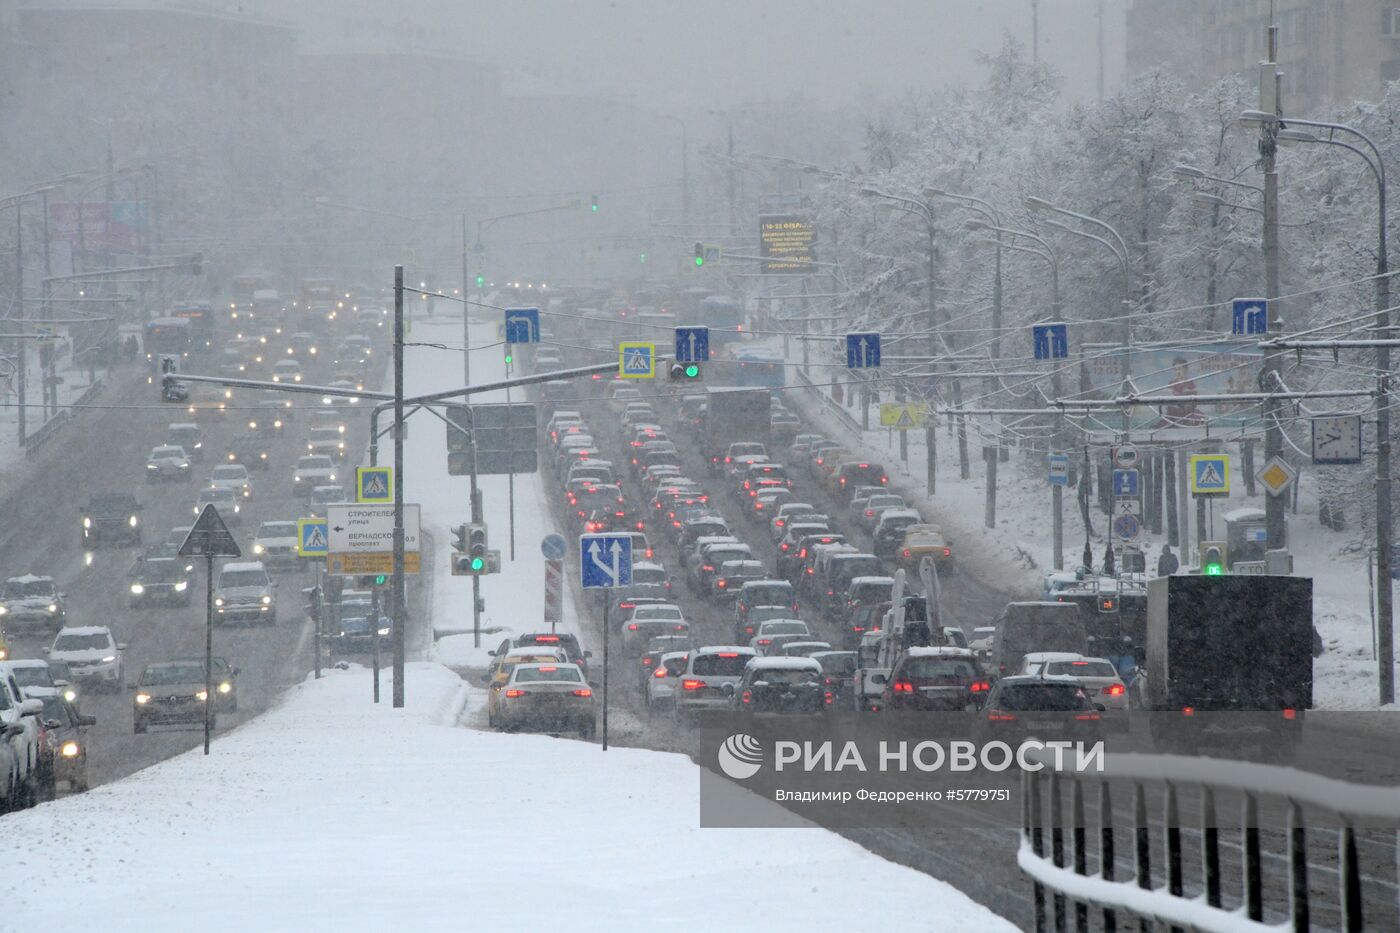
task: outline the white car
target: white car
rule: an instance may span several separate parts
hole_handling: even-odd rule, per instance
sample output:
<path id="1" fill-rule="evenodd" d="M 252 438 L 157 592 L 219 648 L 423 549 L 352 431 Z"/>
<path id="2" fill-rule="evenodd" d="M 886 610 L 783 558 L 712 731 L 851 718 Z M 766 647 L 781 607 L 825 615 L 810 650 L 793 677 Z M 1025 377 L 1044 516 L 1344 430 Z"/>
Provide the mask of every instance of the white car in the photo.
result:
<path id="1" fill-rule="evenodd" d="M 799 619 L 790 618 L 774 619 L 761 622 L 754 634 L 751 643 L 756 653 L 761 656 L 782 654 L 783 646 L 789 642 L 808 641 L 813 637 L 807 624 Z"/>
<path id="2" fill-rule="evenodd" d="M 182 447 L 170 445 L 162 445 L 152 449 L 146 464 L 146 482 L 158 482 L 167 480 L 188 481 L 192 475 L 190 461 Z"/>
<path id="3" fill-rule="evenodd" d="M 1068 678 L 1080 684 L 1091 701 L 1107 714 L 1103 718 L 1106 725 L 1126 726 L 1126 715 L 1130 706 L 1128 690 L 1113 663 L 1105 659 L 1067 652 L 1031 652 L 1024 656 L 1018 674 L 1039 676 L 1045 678 Z"/>
<path id="4" fill-rule="evenodd" d="M 120 689 L 124 679 L 124 668 L 122 654 L 127 645 L 117 642 L 107 626 L 87 626 L 83 627 L 65 627 L 58 632 L 51 647 L 42 650 L 50 659 L 66 663 L 72 680 L 80 682 L 91 682 L 113 690 Z"/>
<path id="5" fill-rule="evenodd" d="M 6 768 L 6 773 L 0 775 L 0 811 L 12 807 L 29 806 L 37 803 L 40 787 L 40 745 L 38 716 L 43 712 L 43 701 L 39 699 L 26 699 L 12 675 L 0 672 L 0 740 L 7 748 L 8 754 L 0 754 L 0 767 Z"/>
<path id="6" fill-rule="evenodd" d="M 679 689 L 674 690 L 673 710 L 677 722 L 687 722 L 702 711 L 727 709 L 733 688 L 742 678 L 745 666 L 755 655 L 754 649 L 738 646 L 706 646 L 692 652 L 680 677 Z"/>
<path id="7" fill-rule="evenodd" d="M 274 364 L 272 371 L 272 381 L 277 382 L 300 383 L 302 379 L 302 371 L 300 365 L 295 360 L 283 359 Z"/>
<path id="8" fill-rule="evenodd" d="M 40 659 L 25 659 L 0 663 L 0 676 L 8 675 L 13 676 L 15 682 L 25 698 L 41 699 L 53 696 L 61 696 L 69 683 L 63 679 L 54 680 L 48 662 Z"/>
<path id="9" fill-rule="evenodd" d="M 786 533 L 786 529 L 793 515 L 817 514 L 817 508 L 810 503 L 789 501 L 781 504 L 769 522 L 769 536 L 776 543 L 782 539 Z"/>
<path id="10" fill-rule="evenodd" d="M 654 670 L 646 679 L 646 700 L 648 711 L 653 712 L 674 702 L 676 690 L 687 663 L 689 651 L 667 652 L 660 657 Z"/>
<path id="11" fill-rule="evenodd" d="M 214 467 L 211 474 L 210 488 L 225 488 L 233 490 L 240 498 L 247 499 L 252 497 L 251 480 L 245 465 L 240 464 L 227 464 Z"/>
<path id="12" fill-rule="evenodd" d="M 255 559 L 261 561 L 269 570 L 284 569 L 297 569 L 299 565 L 298 550 L 298 530 L 296 521 L 263 521 L 259 526 L 252 545 L 252 553 Z"/>
<path id="13" fill-rule="evenodd" d="M 210 487 L 201 490 L 192 511 L 196 517 L 200 515 L 206 506 L 212 504 L 227 527 L 241 526 L 242 514 L 239 494 L 233 489 L 228 487 Z"/>
<path id="14" fill-rule="evenodd" d="M 679 606 L 669 603 L 644 603 L 636 606 L 620 628 L 624 652 L 640 651 L 652 637 L 664 635 L 683 635 L 689 631 L 689 626 Z"/>
<path id="15" fill-rule="evenodd" d="M 305 495 L 318 486 L 334 484 L 336 480 L 336 468 L 333 460 L 328 456 L 317 455 L 299 457 L 294 468 L 293 492 L 297 495 Z"/>

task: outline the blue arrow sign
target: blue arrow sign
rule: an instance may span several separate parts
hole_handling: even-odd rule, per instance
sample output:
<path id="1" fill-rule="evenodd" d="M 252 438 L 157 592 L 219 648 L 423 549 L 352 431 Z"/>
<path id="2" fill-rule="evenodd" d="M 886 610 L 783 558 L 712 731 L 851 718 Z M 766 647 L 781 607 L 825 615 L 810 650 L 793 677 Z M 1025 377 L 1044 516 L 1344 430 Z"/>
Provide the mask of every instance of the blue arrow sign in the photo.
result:
<path id="1" fill-rule="evenodd" d="M 705 326 L 677 326 L 675 330 L 675 361 L 680 362 L 707 362 L 709 358 L 709 328 Z"/>
<path id="2" fill-rule="evenodd" d="M 846 346 L 847 366 L 852 369 L 877 368 L 881 366 L 881 338 L 879 333 L 868 332 L 864 333 L 847 333 L 846 338 Z"/>
<path id="3" fill-rule="evenodd" d="M 514 344 L 535 343 L 540 341 L 539 328 L 540 312 L 538 308 L 511 308 L 504 311 L 505 342 Z"/>
<path id="4" fill-rule="evenodd" d="M 630 535 L 612 534 L 586 534 L 579 537 L 580 551 L 581 584 L 583 588 L 612 588 L 630 586 L 632 581 L 632 539 Z"/>
<path id="5" fill-rule="evenodd" d="M 1245 299 L 1234 299 L 1232 303 L 1232 333 L 1238 335 L 1259 335 L 1266 334 L 1268 330 L 1268 306 L 1267 299 L 1257 298 L 1247 298 Z"/>
<path id="6" fill-rule="evenodd" d="M 1135 498 L 1139 496 L 1139 487 L 1140 475 L 1137 469 L 1114 469 L 1113 474 L 1113 493 L 1115 497 L 1124 498 Z"/>
<path id="7" fill-rule="evenodd" d="M 1037 360 L 1060 359 L 1068 357 L 1067 325 L 1063 323 L 1053 322 L 1032 325 L 1033 333 L 1034 357 Z"/>

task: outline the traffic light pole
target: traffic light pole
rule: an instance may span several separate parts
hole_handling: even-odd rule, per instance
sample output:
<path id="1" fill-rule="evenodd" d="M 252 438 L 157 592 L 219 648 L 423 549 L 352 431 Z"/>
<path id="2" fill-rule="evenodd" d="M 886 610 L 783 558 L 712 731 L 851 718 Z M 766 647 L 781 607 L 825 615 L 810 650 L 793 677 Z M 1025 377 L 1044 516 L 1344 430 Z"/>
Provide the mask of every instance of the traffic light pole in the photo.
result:
<path id="1" fill-rule="evenodd" d="M 370 615 L 372 622 L 372 633 L 374 637 L 373 654 L 373 667 L 372 682 L 373 702 L 377 704 L 380 702 L 380 676 L 381 658 L 378 629 L 381 614 L 379 588 L 376 586 L 371 589 L 371 608 Z"/>
<path id="2" fill-rule="evenodd" d="M 403 498 L 404 454 L 404 393 L 403 370 L 404 332 L 404 266 L 396 265 L 395 273 L 393 348 L 394 366 L 394 465 L 395 473 L 393 485 L 394 502 L 392 604 L 393 672 L 393 706 L 400 709 L 404 706 L 404 684 L 406 641 L 405 634 L 405 536 Z M 374 619 L 372 631 L 377 648 L 378 642 L 378 620 Z"/>

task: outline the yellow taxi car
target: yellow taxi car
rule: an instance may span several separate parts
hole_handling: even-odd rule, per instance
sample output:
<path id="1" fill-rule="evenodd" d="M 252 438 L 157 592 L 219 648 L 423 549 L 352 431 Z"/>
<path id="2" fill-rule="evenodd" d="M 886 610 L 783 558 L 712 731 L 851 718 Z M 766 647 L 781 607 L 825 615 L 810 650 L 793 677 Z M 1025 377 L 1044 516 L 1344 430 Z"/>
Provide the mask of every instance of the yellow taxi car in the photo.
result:
<path id="1" fill-rule="evenodd" d="M 914 524 L 905 529 L 904 538 L 896 552 L 900 564 L 911 571 L 917 572 L 924 556 L 932 558 L 940 569 L 951 563 L 953 558 L 953 551 L 946 537 L 938 526 L 929 524 Z"/>
<path id="2" fill-rule="evenodd" d="M 508 641 L 492 653 L 493 662 L 482 680 L 488 691 L 487 703 L 488 725 L 494 729 L 500 726 L 500 706 L 501 692 L 517 665 L 527 663 L 567 663 L 565 649 L 535 645 L 520 647 L 511 647 Z"/>

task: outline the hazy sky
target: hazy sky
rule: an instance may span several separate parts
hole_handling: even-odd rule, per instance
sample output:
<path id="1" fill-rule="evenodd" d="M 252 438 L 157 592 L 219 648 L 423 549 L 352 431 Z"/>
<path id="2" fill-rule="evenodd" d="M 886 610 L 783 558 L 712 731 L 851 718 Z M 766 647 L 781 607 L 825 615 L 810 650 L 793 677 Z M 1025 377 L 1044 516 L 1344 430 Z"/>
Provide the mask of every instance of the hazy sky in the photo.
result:
<path id="1" fill-rule="evenodd" d="M 229 5 L 264 11 L 302 25 L 307 47 L 386 46 L 401 35 L 406 48 L 460 48 L 501 65 L 509 90 L 609 89 L 666 107 L 724 107 L 740 101 L 804 92 L 816 101 L 849 102 L 869 95 L 893 96 L 908 86 L 937 87 L 973 77 L 975 53 L 995 49 L 1004 30 L 1030 44 L 1032 0 L 494 0 L 297 0 L 228 0 Z M 1096 83 L 1095 0 L 1040 0 L 1041 56 L 1064 74 L 1071 97 L 1093 96 Z M 1105 0 L 1105 74 L 1110 92 L 1122 73 L 1123 0 Z"/>

